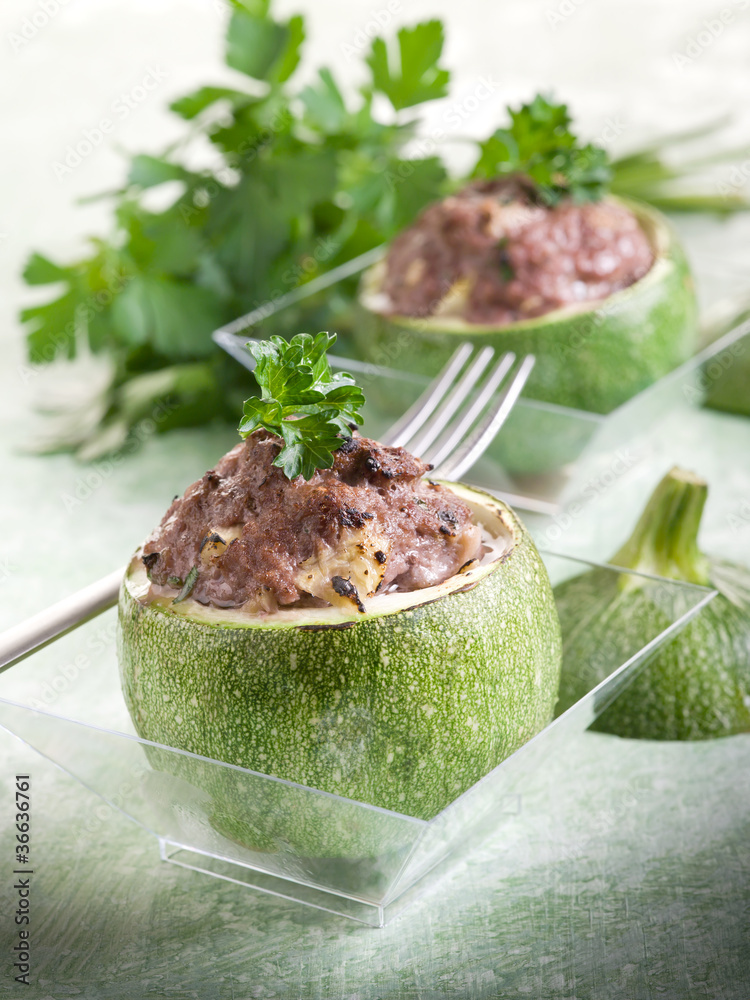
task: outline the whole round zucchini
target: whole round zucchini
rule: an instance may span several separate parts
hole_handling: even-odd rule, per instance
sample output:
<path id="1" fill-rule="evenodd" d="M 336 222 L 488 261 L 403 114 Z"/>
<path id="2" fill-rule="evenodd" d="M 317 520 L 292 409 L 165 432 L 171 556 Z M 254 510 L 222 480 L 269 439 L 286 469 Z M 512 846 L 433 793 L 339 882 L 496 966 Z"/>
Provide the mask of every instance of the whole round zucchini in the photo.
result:
<path id="1" fill-rule="evenodd" d="M 693 284 L 684 251 L 665 216 L 645 204 L 627 201 L 626 206 L 633 212 L 650 241 L 656 258 L 647 274 L 631 286 L 585 308 L 568 307 L 555 310 L 540 317 L 500 326 L 473 324 L 459 318 L 392 316 L 381 311 L 384 262 L 375 265 L 364 274 L 359 299 L 359 321 L 356 334 L 361 354 L 371 362 L 433 375 L 444 365 L 461 339 L 522 355 L 532 353 L 538 359 L 523 394 L 538 400 L 606 414 L 689 358 L 695 348 L 697 333 L 697 308 Z"/>
<path id="2" fill-rule="evenodd" d="M 707 492 L 706 483 L 684 470 L 674 469 L 660 482 L 646 507 L 632 537 L 612 559 L 612 564 L 637 572 L 714 587 L 720 592 L 680 633 L 649 662 L 590 728 L 628 738 L 668 740 L 697 740 L 750 731 L 750 569 L 708 558 L 697 549 L 697 535 Z M 661 582 L 624 575 L 618 578 L 608 569 L 595 569 L 554 588 L 565 639 L 558 715 L 564 711 L 643 645 L 645 641 L 673 621 L 673 598 L 664 594 Z"/>
<path id="3" fill-rule="evenodd" d="M 122 586 L 119 611 L 119 653 L 124 694 L 138 734 L 148 740 L 422 819 L 429 819 L 550 722 L 557 697 L 561 654 L 559 622 L 547 573 L 535 546 L 516 515 L 500 501 L 476 489 L 448 484 L 472 508 L 475 518 L 496 541 L 494 552 L 439 585 L 408 593 L 388 593 L 364 600 L 365 613 L 330 607 L 280 610 L 263 616 L 205 606 L 189 598 L 178 603 L 149 596 L 149 582 L 140 558 L 133 559 Z M 319 856 L 356 855 L 378 846 L 363 843 L 357 833 L 266 804 L 264 810 L 245 805 L 231 790 L 239 772 L 216 768 L 210 787 L 217 827 L 240 842 L 268 850 L 281 839 L 294 842 L 303 853 Z M 173 762 L 183 777 L 207 788 L 196 762 L 186 757 Z"/>

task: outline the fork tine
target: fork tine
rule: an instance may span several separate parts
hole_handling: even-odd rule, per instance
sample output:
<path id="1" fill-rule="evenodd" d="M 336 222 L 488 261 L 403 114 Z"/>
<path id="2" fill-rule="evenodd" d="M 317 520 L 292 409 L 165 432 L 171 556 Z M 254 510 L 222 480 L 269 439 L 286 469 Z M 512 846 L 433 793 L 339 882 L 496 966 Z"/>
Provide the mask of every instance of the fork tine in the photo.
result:
<path id="1" fill-rule="evenodd" d="M 437 467 L 459 446 L 482 413 L 515 361 L 515 354 L 507 351 L 489 374 L 477 396 L 461 417 L 423 458 Z"/>
<path id="2" fill-rule="evenodd" d="M 404 446 L 422 426 L 438 405 L 453 383 L 456 376 L 473 350 L 472 345 L 465 342 L 460 345 L 444 368 L 417 400 L 389 430 L 382 438 L 384 444 L 393 447 Z"/>
<path id="3" fill-rule="evenodd" d="M 479 424 L 460 447 L 437 469 L 432 474 L 437 478 L 456 480 L 474 464 L 492 440 L 504 422 L 521 392 L 530 374 L 535 362 L 534 355 L 527 355 L 522 361 L 514 377 L 500 394 Z"/>
<path id="4" fill-rule="evenodd" d="M 423 454 L 441 433 L 475 387 L 495 354 L 491 347 L 484 347 L 473 360 L 447 397 L 436 416 L 420 434 L 410 440 L 409 447 L 414 454 Z"/>

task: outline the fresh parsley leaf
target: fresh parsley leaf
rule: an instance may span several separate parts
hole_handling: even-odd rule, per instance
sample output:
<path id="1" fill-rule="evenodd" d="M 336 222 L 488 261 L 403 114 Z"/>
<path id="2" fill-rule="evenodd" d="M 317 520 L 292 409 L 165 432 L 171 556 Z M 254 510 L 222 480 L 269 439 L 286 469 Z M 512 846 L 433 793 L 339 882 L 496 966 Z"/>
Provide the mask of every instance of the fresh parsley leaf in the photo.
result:
<path id="1" fill-rule="evenodd" d="M 300 98 L 306 110 L 305 120 L 308 125 L 327 133 L 337 133 L 343 129 L 347 121 L 347 110 L 344 98 L 329 68 L 321 68 L 318 73 L 318 81 L 304 88 L 300 94 Z"/>
<path id="2" fill-rule="evenodd" d="M 397 111 L 418 104 L 446 96 L 451 73 L 438 65 L 444 43 L 443 24 L 436 19 L 416 25 L 412 28 L 404 27 L 399 30 L 397 36 L 398 49 L 379 38 L 374 39 L 367 60 L 372 73 L 372 87 L 386 96 Z"/>
<path id="3" fill-rule="evenodd" d="M 271 82 L 279 84 L 284 82 L 294 73 L 301 59 L 301 47 L 305 38 L 304 18 L 300 15 L 293 15 L 286 24 L 287 34 L 286 44 L 279 59 L 273 68 L 273 72 L 268 77 Z"/>
<path id="4" fill-rule="evenodd" d="M 41 285 L 69 280 L 71 276 L 71 269 L 62 267 L 39 253 L 33 253 L 26 264 L 23 273 L 23 278 L 28 285 Z"/>
<path id="5" fill-rule="evenodd" d="M 301 44 L 304 39 L 304 21 L 299 15 L 295 15 L 285 24 L 269 19 L 264 12 L 255 14 L 239 8 L 234 11 L 228 27 L 226 61 L 229 66 L 255 79 L 276 83 L 284 82 L 294 71 L 299 61 Z"/>
<path id="6" fill-rule="evenodd" d="M 570 128 L 571 121 L 566 104 L 555 104 L 539 93 L 532 101 L 516 110 L 509 109 L 511 124 L 509 128 L 499 129 L 480 145 L 480 156 L 473 172 L 474 177 L 493 177 L 499 174 L 524 174 L 535 183 L 541 201 L 551 207 L 567 196 L 576 202 L 599 200 L 606 193 L 611 174 L 606 150 L 593 144 L 581 144 Z"/>
<path id="7" fill-rule="evenodd" d="M 174 180 L 183 181 L 191 177 L 190 173 L 181 166 L 170 162 L 165 159 L 143 154 L 135 156 L 132 160 L 128 176 L 128 182 L 144 189 L 156 186 Z"/>
<path id="8" fill-rule="evenodd" d="M 281 435 L 284 441 L 284 447 L 273 463 L 282 468 L 287 478 L 292 479 L 299 475 L 308 480 L 313 476 L 317 468 L 325 469 L 331 467 L 334 461 L 333 452 L 343 443 L 335 423 L 320 420 L 317 414 L 294 421 L 284 421 L 281 426 Z"/>
<path id="9" fill-rule="evenodd" d="M 433 192 L 442 190 L 447 179 L 445 167 L 437 156 L 407 161 L 394 159 L 387 164 L 383 176 L 387 190 L 380 195 L 378 212 L 383 222 L 392 218 L 396 221 L 399 229 L 411 225 L 425 203 L 430 200 Z"/>
<path id="10" fill-rule="evenodd" d="M 170 104 L 170 109 L 174 112 L 187 120 L 192 120 L 202 113 L 208 108 L 220 101 L 227 101 L 233 109 L 261 100 L 244 92 L 230 88 L 217 86 L 205 86 L 199 88 L 195 91 L 176 100 Z"/>
<path id="11" fill-rule="evenodd" d="M 336 339 L 336 335 L 322 332 L 313 337 L 305 333 L 296 335 L 289 342 L 276 335 L 264 341 L 248 343 L 248 349 L 256 361 L 255 376 L 261 390 L 261 397 L 252 397 L 244 402 L 244 415 L 239 427 L 240 436 L 246 437 L 260 427 L 282 438 L 283 445 L 273 464 L 282 469 L 288 479 L 301 475 L 308 481 L 317 469 L 331 468 L 334 461 L 333 453 L 352 432 L 350 424 L 360 424 L 364 395 L 350 374 L 343 372 L 332 373 L 326 352 Z"/>
<path id="12" fill-rule="evenodd" d="M 257 397 L 252 397 L 244 402 L 244 416 L 239 426 L 241 436 L 246 437 L 259 427 L 280 427 L 283 413 L 281 405 L 275 401 L 258 399 Z"/>
<path id="13" fill-rule="evenodd" d="M 610 187 L 612 175 L 607 151 L 590 143 L 571 153 L 571 157 L 566 168 L 566 173 L 569 180 L 571 196 L 574 201 L 581 201 L 598 200 L 605 194 Z"/>
<path id="14" fill-rule="evenodd" d="M 27 336 L 27 345 L 30 360 L 35 363 L 48 362 L 61 356 L 71 358 L 75 356 L 75 346 L 76 334 L 81 325 L 78 314 L 80 302 L 79 297 L 74 289 L 70 289 L 54 300 L 22 309 L 20 319 L 30 327 Z"/>
<path id="15" fill-rule="evenodd" d="M 112 312 L 113 321 L 123 341 L 132 344 L 152 343 L 160 353 L 177 358 L 201 357 L 211 353 L 210 334 L 222 322 L 222 310 L 214 293 L 207 289 L 168 278 L 137 276 L 132 279 L 118 297 Z"/>

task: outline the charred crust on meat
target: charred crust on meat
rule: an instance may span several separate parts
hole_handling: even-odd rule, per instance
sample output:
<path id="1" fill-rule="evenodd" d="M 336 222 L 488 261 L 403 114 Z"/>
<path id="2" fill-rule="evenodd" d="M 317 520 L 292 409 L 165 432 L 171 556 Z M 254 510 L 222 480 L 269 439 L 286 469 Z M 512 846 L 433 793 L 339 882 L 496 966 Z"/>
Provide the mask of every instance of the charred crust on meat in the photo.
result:
<path id="1" fill-rule="evenodd" d="M 211 531 L 206 534 L 201 543 L 199 550 L 201 553 L 207 544 L 215 544 L 219 543 L 224 544 L 224 539 L 217 533 Z"/>
<path id="2" fill-rule="evenodd" d="M 197 559 L 208 571 L 197 582 L 193 599 L 219 607 L 243 606 L 265 581 L 279 606 L 309 602 L 312 579 L 296 582 L 299 568 L 321 544 L 356 561 L 361 577 L 351 574 L 347 564 L 332 566 L 326 574 L 329 603 L 347 609 L 355 622 L 369 603 L 364 594 L 388 592 L 394 580 L 400 589 L 411 590 L 412 561 L 402 567 L 402 555 L 409 552 L 412 536 L 425 550 L 448 548 L 451 568 L 467 556 L 446 533 L 463 531 L 472 514 L 460 497 L 444 495 L 446 488 L 422 479 L 427 465 L 402 448 L 381 445 L 355 432 L 350 439 L 343 430 L 332 468 L 317 470 L 310 481 L 287 481 L 282 470 L 270 465 L 280 440 L 258 431 L 234 449 L 175 501 L 145 548 L 147 555 L 140 557 L 152 583 L 182 587 Z M 330 578 L 335 573 L 343 574 L 335 591 Z"/>
<path id="3" fill-rule="evenodd" d="M 335 451 L 345 455 L 358 450 L 358 445 L 354 438 L 350 437 L 346 437 Z M 351 429 L 355 429 L 355 425 L 350 425 Z"/>
<path id="4" fill-rule="evenodd" d="M 457 533 L 456 529 L 458 522 L 456 515 L 447 508 L 438 512 L 438 518 L 443 522 L 439 528 L 440 533 L 454 538 Z"/>
<path id="5" fill-rule="evenodd" d="M 160 556 L 160 552 L 155 552 L 144 554 L 141 558 L 150 579 L 150 573 Z"/>
<path id="6" fill-rule="evenodd" d="M 338 512 L 338 520 L 342 527 L 362 528 L 366 520 L 372 519 L 374 515 L 372 513 L 362 512 L 352 507 L 346 506 Z"/>
<path id="7" fill-rule="evenodd" d="M 365 608 L 355 587 L 350 580 L 339 576 L 333 576 L 331 580 L 331 584 L 335 592 L 355 604 L 359 612 L 365 613 Z"/>

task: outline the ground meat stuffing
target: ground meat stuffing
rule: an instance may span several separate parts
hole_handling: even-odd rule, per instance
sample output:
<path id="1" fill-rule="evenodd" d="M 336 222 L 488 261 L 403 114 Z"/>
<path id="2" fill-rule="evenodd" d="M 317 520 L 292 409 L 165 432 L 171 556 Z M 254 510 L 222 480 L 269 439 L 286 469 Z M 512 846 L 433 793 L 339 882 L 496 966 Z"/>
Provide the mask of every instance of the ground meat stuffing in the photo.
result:
<path id="1" fill-rule="evenodd" d="M 599 300 L 628 286 L 646 274 L 653 263 L 653 250 L 635 216 L 625 206 L 609 201 L 579 204 L 564 202 L 551 209 L 539 204 L 530 185 L 519 179 L 507 178 L 473 183 L 460 192 L 428 207 L 411 227 L 397 236 L 385 261 L 384 312 L 409 316 L 456 315 L 474 323 L 504 324 L 544 314 L 559 307 Z"/>
<path id="2" fill-rule="evenodd" d="M 195 566 L 199 570 L 191 595 L 202 603 L 225 607 L 242 606 L 260 613 L 296 603 L 331 604 L 364 610 L 362 599 L 389 589 L 416 590 L 442 582 L 481 554 L 481 531 L 472 521 L 470 508 L 448 489 L 422 479 L 430 468 L 401 448 L 388 448 L 356 434 L 336 451 L 333 468 L 316 472 L 311 480 L 288 480 L 272 463 L 280 448 L 279 439 L 260 429 L 225 455 L 218 465 L 173 502 L 159 526 L 144 545 L 142 557 L 152 583 L 179 589 Z"/>

